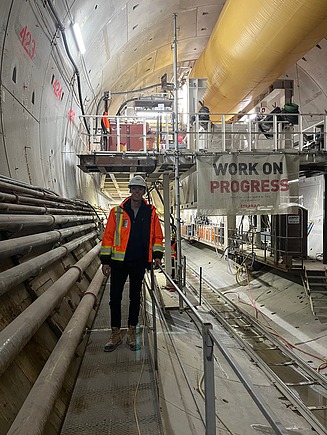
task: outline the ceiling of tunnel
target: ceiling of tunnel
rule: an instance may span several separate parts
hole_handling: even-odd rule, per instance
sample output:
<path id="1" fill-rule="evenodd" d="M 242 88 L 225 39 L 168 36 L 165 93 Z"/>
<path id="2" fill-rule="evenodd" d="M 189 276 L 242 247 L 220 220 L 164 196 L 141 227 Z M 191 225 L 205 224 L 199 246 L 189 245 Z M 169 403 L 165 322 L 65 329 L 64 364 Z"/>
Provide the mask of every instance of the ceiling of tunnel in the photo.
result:
<path id="1" fill-rule="evenodd" d="M 79 23 L 86 49 L 83 58 L 75 51 L 78 66 L 81 70 L 81 76 L 83 97 L 89 104 L 91 111 L 94 107 L 91 103 L 100 98 L 106 90 L 114 93 L 122 91 L 122 95 L 113 98 L 109 113 L 115 114 L 122 102 L 128 98 L 125 92 L 149 86 L 160 82 L 161 76 L 167 72 L 168 81 L 173 81 L 173 59 L 174 23 L 173 14 L 177 14 L 178 66 L 178 75 L 186 74 L 194 62 L 200 56 L 207 43 L 226 0 L 164 0 L 135 0 L 131 1 L 111 0 L 73 0 L 69 3 L 65 0 L 66 6 L 62 5 L 63 10 L 56 4 L 65 27 L 69 38 L 73 36 L 71 30 L 73 21 Z M 70 40 L 72 46 L 76 47 L 75 40 Z"/>
<path id="2" fill-rule="evenodd" d="M 290 66 L 288 59 L 295 61 L 301 60 L 301 56 L 325 35 L 326 6 L 322 0 L 313 0 L 322 8 L 319 17 L 315 17 L 315 8 L 308 8 L 313 10 L 310 30 L 303 29 L 302 14 L 296 20 L 286 16 L 283 24 L 278 19 L 274 27 L 263 42 L 260 38 L 266 33 L 259 30 L 266 27 L 265 14 L 254 13 L 261 2 L 255 0 L 252 4 L 254 8 L 251 13 L 247 10 L 229 14 L 229 21 L 226 17 L 228 8 L 237 8 L 237 2 L 222 0 L 135 0 L 131 1 L 117 0 L 58 0 L 53 2 L 64 25 L 73 56 L 80 71 L 85 113 L 94 113 L 97 105 L 106 90 L 111 93 L 109 115 L 115 115 L 123 102 L 131 98 L 144 96 L 143 88 L 158 84 L 157 89 L 151 89 L 151 93 L 161 91 L 161 77 L 166 73 L 168 82 L 173 82 L 174 54 L 173 48 L 174 36 L 174 15 L 176 15 L 178 51 L 178 78 L 186 77 L 196 61 L 200 58 L 197 77 L 207 77 L 213 99 L 218 99 L 221 103 L 229 98 L 235 90 L 233 109 L 241 110 L 237 105 L 239 101 L 252 99 L 258 94 L 257 90 L 263 91 Z M 129 173 L 112 171 L 106 178 L 102 187 L 115 202 L 126 195 Z M 72 23 L 79 23 L 86 49 L 82 56 L 78 51 L 72 30 Z M 227 56 L 222 61 L 219 56 L 223 54 L 223 45 L 214 46 L 210 51 L 203 51 L 223 34 Z M 238 33 L 237 24 L 232 34 L 230 28 L 237 14 L 240 22 L 245 15 L 247 21 L 238 27 L 243 31 Z M 218 31 L 216 24 L 226 3 L 223 16 L 226 31 Z M 275 34 L 280 35 L 285 44 L 284 51 L 280 50 L 281 44 L 277 44 L 278 51 L 273 44 Z M 291 34 L 296 40 L 289 42 L 287 37 L 290 22 L 295 26 Z M 259 49 L 255 49 L 252 57 L 247 54 L 246 48 L 255 47 L 260 39 Z M 232 35 L 238 50 L 229 52 Z M 275 64 L 270 65 L 268 61 L 277 50 Z M 244 62 L 248 72 L 248 78 L 243 78 Z M 303 0 L 296 0 L 300 8 L 307 3 Z M 259 74 L 257 80 L 251 80 L 254 74 L 253 69 Z M 262 7 L 265 13 L 264 6 L 270 6 L 268 0 Z M 280 5 L 290 6 L 287 2 L 280 2 Z M 245 45 L 239 44 L 239 40 L 246 41 Z M 302 51 L 298 49 L 304 39 Z M 310 33 L 313 28 L 315 37 Z M 284 62 L 281 70 L 281 58 Z M 291 57 L 291 48 L 294 52 Z"/>
<path id="3" fill-rule="evenodd" d="M 131 98 L 148 95 L 128 92 L 161 83 L 161 77 L 166 73 L 168 82 L 173 82 L 174 60 L 173 44 L 174 40 L 174 14 L 176 14 L 178 53 L 178 78 L 187 77 L 193 65 L 205 48 L 226 0 L 135 0 L 131 1 L 115 0 L 62 0 L 63 3 L 54 2 L 64 26 L 66 34 L 80 73 L 83 99 L 86 113 L 95 113 L 97 104 L 106 90 L 113 93 L 109 108 L 109 114 L 115 115 L 123 102 Z M 113 172 L 103 178 L 102 187 L 113 203 L 119 203 L 128 193 L 129 172 Z M 72 30 L 72 23 L 79 23 L 86 50 L 82 56 L 78 51 L 76 42 Z M 161 87 L 150 89 L 149 93 L 161 92 Z"/>

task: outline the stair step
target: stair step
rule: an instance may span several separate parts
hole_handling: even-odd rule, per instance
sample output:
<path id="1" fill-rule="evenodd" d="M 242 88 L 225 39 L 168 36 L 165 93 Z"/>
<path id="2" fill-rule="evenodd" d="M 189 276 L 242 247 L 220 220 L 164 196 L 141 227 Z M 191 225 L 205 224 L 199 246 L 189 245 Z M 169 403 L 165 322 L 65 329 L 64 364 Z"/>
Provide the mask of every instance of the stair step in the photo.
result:
<path id="1" fill-rule="evenodd" d="M 315 275 L 320 276 L 324 276 L 326 275 L 326 271 L 324 270 L 310 270 L 306 269 L 306 274 L 309 276 Z"/>
<path id="2" fill-rule="evenodd" d="M 315 277 L 313 276 L 321 277 L 325 277 L 326 275 L 326 273 L 324 272 L 314 272 L 310 273 L 310 272 L 308 273 L 307 271 L 307 276 L 310 277 Z"/>

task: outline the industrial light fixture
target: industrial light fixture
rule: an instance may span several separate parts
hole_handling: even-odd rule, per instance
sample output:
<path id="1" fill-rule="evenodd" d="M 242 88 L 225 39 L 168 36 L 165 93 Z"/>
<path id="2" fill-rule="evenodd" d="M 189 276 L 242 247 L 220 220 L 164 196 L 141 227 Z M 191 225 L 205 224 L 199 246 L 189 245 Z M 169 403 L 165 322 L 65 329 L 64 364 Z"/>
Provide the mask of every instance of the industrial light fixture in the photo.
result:
<path id="1" fill-rule="evenodd" d="M 73 29 L 74 33 L 78 48 L 81 54 L 84 54 L 86 50 L 79 24 L 78 23 L 74 23 L 73 25 Z"/>

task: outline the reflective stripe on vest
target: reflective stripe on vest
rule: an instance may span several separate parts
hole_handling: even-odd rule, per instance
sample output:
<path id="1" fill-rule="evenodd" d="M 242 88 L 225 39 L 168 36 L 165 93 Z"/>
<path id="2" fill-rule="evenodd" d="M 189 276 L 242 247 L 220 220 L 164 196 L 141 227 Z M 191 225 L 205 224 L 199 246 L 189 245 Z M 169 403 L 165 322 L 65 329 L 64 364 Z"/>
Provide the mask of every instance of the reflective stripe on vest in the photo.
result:
<path id="1" fill-rule="evenodd" d="M 117 207 L 116 210 L 116 227 L 114 239 L 114 245 L 116 246 L 120 246 L 121 242 L 121 232 L 123 216 L 123 210 L 119 207 Z"/>

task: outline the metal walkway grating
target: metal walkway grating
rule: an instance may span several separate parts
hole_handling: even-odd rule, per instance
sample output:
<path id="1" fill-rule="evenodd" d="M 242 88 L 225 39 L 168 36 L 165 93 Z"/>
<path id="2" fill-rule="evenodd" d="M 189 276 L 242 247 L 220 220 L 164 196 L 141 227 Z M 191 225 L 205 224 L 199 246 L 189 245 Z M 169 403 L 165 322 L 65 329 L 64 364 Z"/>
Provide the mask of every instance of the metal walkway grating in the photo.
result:
<path id="1" fill-rule="evenodd" d="M 63 435 L 100 435 L 104 434 L 121 435 L 150 435 L 163 433 L 160 416 L 156 384 L 150 358 L 147 335 L 141 327 L 138 336 L 142 347 L 140 351 L 134 352 L 130 351 L 124 339 L 122 344 L 112 353 L 103 352 L 103 347 L 109 336 L 109 316 L 108 301 L 109 285 L 106 290 L 99 307 L 80 370 L 66 418 L 61 433 Z M 122 306 L 122 321 L 126 328 L 128 306 L 128 289 L 124 289 Z"/>

